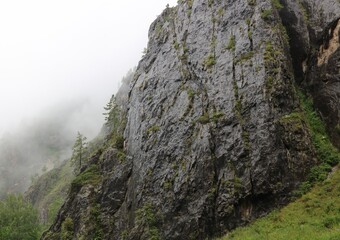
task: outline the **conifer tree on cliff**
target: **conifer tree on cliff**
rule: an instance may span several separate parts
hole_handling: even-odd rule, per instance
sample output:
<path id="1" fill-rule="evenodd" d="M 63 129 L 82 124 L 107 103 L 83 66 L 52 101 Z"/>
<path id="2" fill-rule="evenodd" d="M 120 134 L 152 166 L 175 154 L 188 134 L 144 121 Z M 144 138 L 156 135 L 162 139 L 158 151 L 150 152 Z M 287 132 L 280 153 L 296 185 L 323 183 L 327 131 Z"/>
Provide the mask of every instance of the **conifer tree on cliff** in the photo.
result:
<path id="1" fill-rule="evenodd" d="M 75 173 L 79 173 L 81 169 L 82 165 L 84 161 L 85 152 L 87 147 L 87 141 L 86 143 L 87 138 L 82 135 L 82 134 L 78 132 L 76 140 L 74 144 L 73 149 L 71 160 L 72 164 L 74 167 L 74 171 Z"/>

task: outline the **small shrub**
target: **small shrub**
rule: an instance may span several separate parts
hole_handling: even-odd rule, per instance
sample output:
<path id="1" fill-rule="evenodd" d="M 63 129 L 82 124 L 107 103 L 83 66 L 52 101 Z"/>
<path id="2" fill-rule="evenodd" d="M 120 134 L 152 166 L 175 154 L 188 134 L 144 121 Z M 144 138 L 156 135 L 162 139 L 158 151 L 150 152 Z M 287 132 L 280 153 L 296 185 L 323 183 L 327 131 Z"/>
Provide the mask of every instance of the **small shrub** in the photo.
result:
<path id="1" fill-rule="evenodd" d="M 272 4 L 277 10 L 278 8 L 278 10 L 283 8 L 283 6 L 280 2 L 279 0 L 272 0 Z"/>
<path id="2" fill-rule="evenodd" d="M 147 129 L 148 136 L 149 135 L 160 130 L 160 127 L 158 125 L 155 125 L 150 127 Z"/>
<path id="3" fill-rule="evenodd" d="M 189 88 L 188 90 L 187 88 L 187 93 L 190 100 L 194 98 L 195 94 L 195 90 L 194 92 L 193 90 Z"/>
<path id="4" fill-rule="evenodd" d="M 207 58 L 205 59 L 204 64 L 207 68 L 211 68 L 212 66 L 216 64 L 215 56 L 213 54 L 209 54 Z"/>
<path id="5" fill-rule="evenodd" d="M 92 185 L 97 185 L 101 180 L 101 175 L 98 166 L 92 164 L 83 172 L 78 175 L 72 182 L 71 186 L 76 188 L 81 187 L 85 185 L 91 184 Z"/>
<path id="6" fill-rule="evenodd" d="M 229 42 L 226 48 L 228 50 L 233 50 L 234 52 L 236 44 L 236 40 L 234 35 L 233 34 L 230 38 Z"/>
<path id="7" fill-rule="evenodd" d="M 332 227 L 336 226 L 340 224 L 340 216 L 334 216 L 330 217 L 327 217 L 324 221 L 323 223 L 326 228 L 334 228 Z"/>
<path id="8" fill-rule="evenodd" d="M 126 160 L 126 155 L 124 151 L 118 151 L 117 153 L 117 157 L 121 164 L 122 163 Z"/>
<path id="9" fill-rule="evenodd" d="M 236 63 L 241 62 L 245 62 L 249 60 L 254 56 L 254 52 L 252 51 L 245 53 L 240 56 L 236 61 Z"/>
<path id="10" fill-rule="evenodd" d="M 268 19 L 269 21 L 272 14 L 272 10 L 270 9 L 265 9 L 267 10 L 263 10 L 261 13 L 261 17 L 262 19 L 267 21 Z"/>
<path id="11" fill-rule="evenodd" d="M 212 115 L 212 119 L 215 123 L 216 122 L 225 115 L 224 114 L 223 112 L 214 112 Z"/>
<path id="12" fill-rule="evenodd" d="M 308 180 L 310 183 L 319 182 L 320 182 L 326 179 L 328 175 L 328 174 L 332 169 L 332 168 L 329 164 L 325 163 L 322 163 L 321 165 L 313 167 L 310 172 L 309 177 L 308 175 Z"/>
<path id="13" fill-rule="evenodd" d="M 150 204 L 146 203 L 148 204 L 144 204 L 142 208 L 139 208 L 136 212 L 136 223 L 145 227 L 147 238 L 148 239 L 157 240 L 161 240 L 160 236 L 158 228 L 157 229 L 158 218 L 154 211 L 155 208 Z"/>
<path id="14" fill-rule="evenodd" d="M 256 0 L 248 0 L 248 4 L 251 6 L 255 6 L 256 4 Z"/>
<path id="15" fill-rule="evenodd" d="M 114 144 L 117 149 L 123 149 L 124 147 L 124 141 L 125 141 L 124 137 L 125 136 L 120 135 L 116 136 L 115 140 L 115 144 Z"/>
<path id="16" fill-rule="evenodd" d="M 61 231 L 61 239 L 64 240 L 71 240 L 73 239 L 74 231 L 74 224 L 72 219 L 68 217 L 67 217 L 62 224 Z"/>
<path id="17" fill-rule="evenodd" d="M 206 124 L 210 122 L 210 118 L 208 113 L 203 114 L 205 115 L 200 116 L 197 120 L 198 122 L 202 124 Z"/>
<path id="18" fill-rule="evenodd" d="M 218 10 L 218 14 L 217 12 L 218 16 L 222 17 L 224 13 L 224 11 L 223 7 L 220 7 Z"/>
<path id="19" fill-rule="evenodd" d="M 173 45 L 176 50 L 179 50 L 179 45 L 177 41 L 175 40 L 174 39 Z"/>

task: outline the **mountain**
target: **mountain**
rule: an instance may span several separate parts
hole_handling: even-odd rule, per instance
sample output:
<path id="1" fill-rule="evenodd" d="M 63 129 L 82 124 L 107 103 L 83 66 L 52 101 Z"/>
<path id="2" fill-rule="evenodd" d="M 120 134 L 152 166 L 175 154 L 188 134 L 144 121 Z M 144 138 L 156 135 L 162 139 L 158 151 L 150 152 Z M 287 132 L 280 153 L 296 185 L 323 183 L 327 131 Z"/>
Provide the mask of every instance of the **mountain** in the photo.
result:
<path id="1" fill-rule="evenodd" d="M 77 131 L 81 131 L 88 136 L 94 133 L 101 124 L 98 119 L 92 116 L 90 104 L 87 99 L 81 99 L 71 102 L 61 102 L 50 107 L 41 112 L 39 118 L 37 116 L 22 120 L 22 124 L 1 136 L 0 141 L 0 199 L 4 198 L 7 194 L 22 193 L 27 190 L 29 186 L 37 180 L 38 176 L 60 165 L 65 159 L 69 158 L 72 151 L 72 146 L 75 140 Z M 83 123 L 79 123 L 77 119 L 87 119 Z"/>
<path id="2" fill-rule="evenodd" d="M 306 192 L 317 182 L 325 179 L 328 173 L 340 160 L 338 148 L 340 136 L 339 126 L 340 108 L 339 56 L 340 2 L 335 0 L 243 0 L 233 1 L 207 0 L 181 0 L 176 7 L 167 9 L 150 25 L 148 49 L 135 71 L 125 102 L 115 107 L 105 139 L 90 155 L 85 166 L 72 182 L 69 193 L 54 222 L 41 239 L 210 239 L 224 234 L 235 228 L 246 224 L 276 208 L 287 204 L 297 192 Z"/>

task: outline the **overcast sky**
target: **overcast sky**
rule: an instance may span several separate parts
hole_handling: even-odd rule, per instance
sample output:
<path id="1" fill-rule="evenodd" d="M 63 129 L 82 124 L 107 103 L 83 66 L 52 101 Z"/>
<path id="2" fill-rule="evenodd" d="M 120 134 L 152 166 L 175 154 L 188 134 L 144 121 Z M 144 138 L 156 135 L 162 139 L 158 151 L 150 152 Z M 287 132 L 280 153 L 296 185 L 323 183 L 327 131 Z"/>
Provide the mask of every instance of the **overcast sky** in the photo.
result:
<path id="1" fill-rule="evenodd" d="M 138 64 L 144 48 L 147 44 L 147 36 L 149 27 L 152 22 L 162 11 L 168 2 L 171 6 L 175 6 L 176 0 L 126 0 L 120 1 L 112 0 L 0 0 L 0 131 L 7 130 L 24 118 L 32 117 L 48 106 L 52 106 L 63 101 L 71 101 L 80 97 L 87 98 L 97 109 L 99 115 L 112 93 L 116 92 L 121 79 L 129 69 Z"/>

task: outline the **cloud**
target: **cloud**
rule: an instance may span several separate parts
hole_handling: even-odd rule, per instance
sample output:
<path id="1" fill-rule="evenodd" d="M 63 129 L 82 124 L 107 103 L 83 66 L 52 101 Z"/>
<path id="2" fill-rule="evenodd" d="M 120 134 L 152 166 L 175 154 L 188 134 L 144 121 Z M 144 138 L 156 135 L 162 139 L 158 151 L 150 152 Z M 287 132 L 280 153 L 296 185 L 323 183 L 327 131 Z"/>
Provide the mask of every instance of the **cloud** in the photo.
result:
<path id="1" fill-rule="evenodd" d="M 54 104 L 61 100 L 75 101 L 81 97 L 86 97 L 100 109 L 108 101 L 112 93 L 117 91 L 121 79 L 129 69 L 135 66 L 140 59 L 142 50 L 147 44 L 147 37 L 149 25 L 165 7 L 167 3 L 174 5 L 176 0 L 154 0 L 144 1 L 130 0 L 120 1 L 98 0 L 63 0 L 57 1 L 35 0 L 30 1 L 22 0 L 0 1 L 0 4 L 0 104 L 1 117 L 0 122 L 0 131 L 7 130 L 20 122 L 24 116 L 34 116 L 45 108 Z"/>

